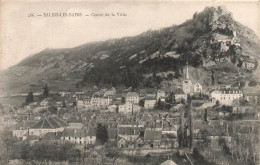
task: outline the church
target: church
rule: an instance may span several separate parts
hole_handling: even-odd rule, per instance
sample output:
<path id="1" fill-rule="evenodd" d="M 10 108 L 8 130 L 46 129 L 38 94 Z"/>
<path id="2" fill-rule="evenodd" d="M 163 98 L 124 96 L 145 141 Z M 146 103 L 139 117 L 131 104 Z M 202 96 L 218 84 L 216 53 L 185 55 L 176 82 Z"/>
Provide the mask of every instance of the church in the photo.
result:
<path id="1" fill-rule="evenodd" d="M 189 77 L 189 69 L 188 64 L 186 68 L 185 78 L 182 82 L 182 87 L 184 92 L 187 94 L 193 95 L 194 94 L 202 93 L 202 85 L 198 82 L 197 81 L 194 85 L 192 82 Z"/>

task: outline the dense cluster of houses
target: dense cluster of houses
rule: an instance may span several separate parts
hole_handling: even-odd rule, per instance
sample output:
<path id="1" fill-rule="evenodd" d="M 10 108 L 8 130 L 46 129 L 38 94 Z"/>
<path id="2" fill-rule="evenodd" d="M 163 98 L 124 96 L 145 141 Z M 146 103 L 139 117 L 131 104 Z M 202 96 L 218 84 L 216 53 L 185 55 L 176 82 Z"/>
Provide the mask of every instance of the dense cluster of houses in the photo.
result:
<path id="1" fill-rule="evenodd" d="M 242 90 L 238 88 L 230 86 L 221 86 L 211 91 L 205 91 L 199 82 L 193 82 L 189 77 L 189 69 L 187 66 L 185 79 L 172 91 L 158 90 L 154 93 L 149 92 L 126 90 L 118 93 L 115 88 L 107 89 L 101 89 L 88 94 L 81 92 L 62 92 L 53 102 L 52 98 L 47 98 L 24 107 L 21 111 L 13 116 L 6 119 L 1 119 L 1 122 L 12 128 L 13 136 L 33 143 L 37 141 L 46 141 L 69 142 L 74 143 L 80 146 L 95 145 L 97 141 L 97 129 L 98 124 L 102 124 L 107 128 L 108 140 L 116 143 L 117 147 L 128 148 L 134 148 L 138 147 L 147 148 L 178 148 L 180 144 L 178 140 L 178 133 L 181 123 L 185 123 L 186 118 L 182 116 L 182 112 L 188 97 L 196 97 L 202 95 L 207 95 L 209 99 L 192 100 L 194 115 L 194 131 L 193 135 L 194 141 L 198 142 L 206 138 L 210 138 L 212 142 L 217 142 L 220 137 L 225 138 L 229 143 L 232 124 L 223 118 L 233 113 L 234 114 L 244 114 L 253 112 L 259 116 L 258 110 L 260 94 L 257 90 L 249 88 Z M 210 107 L 215 106 L 217 102 L 221 105 L 231 106 L 232 111 L 226 111 L 212 112 L 208 113 L 208 121 L 204 119 L 204 109 Z M 47 115 L 41 114 L 42 109 L 50 107 L 50 103 L 57 108 L 57 113 Z M 158 111 L 157 106 L 168 104 L 172 105 L 168 111 Z M 247 100 L 248 104 L 244 105 L 238 104 L 241 99 Z M 188 137 L 188 126 L 183 126 Z M 29 110 L 33 110 L 32 113 L 23 113 Z M 169 100 L 172 100 L 171 104 Z"/>

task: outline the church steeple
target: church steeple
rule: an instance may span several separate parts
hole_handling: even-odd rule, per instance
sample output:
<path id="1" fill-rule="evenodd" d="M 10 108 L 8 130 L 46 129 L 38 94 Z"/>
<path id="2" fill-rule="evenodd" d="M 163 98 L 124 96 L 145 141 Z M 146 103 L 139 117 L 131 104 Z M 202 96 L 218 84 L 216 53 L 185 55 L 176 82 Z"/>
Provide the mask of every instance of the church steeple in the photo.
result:
<path id="1" fill-rule="evenodd" d="M 189 80 L 189 75 L 188 66 L 188 62 L 187 62 L 186 75 L 186 80 Z"/>

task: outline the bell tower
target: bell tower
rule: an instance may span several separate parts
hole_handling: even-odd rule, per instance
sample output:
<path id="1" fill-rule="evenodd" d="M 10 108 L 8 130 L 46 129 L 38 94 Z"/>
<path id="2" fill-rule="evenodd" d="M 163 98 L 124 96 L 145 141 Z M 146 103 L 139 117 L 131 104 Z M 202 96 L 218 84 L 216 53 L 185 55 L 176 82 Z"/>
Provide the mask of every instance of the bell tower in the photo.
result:
<path id="1" fill-rule="evenodd" d="M 185 80 L 184 78 L 182 85 L 183 83 L 183 90 L 186 94 L 190 94 L 191 92 L 192 84 L 189 78 L 189 72 L 188 61 L 187 64 L 185 76 Z"/>

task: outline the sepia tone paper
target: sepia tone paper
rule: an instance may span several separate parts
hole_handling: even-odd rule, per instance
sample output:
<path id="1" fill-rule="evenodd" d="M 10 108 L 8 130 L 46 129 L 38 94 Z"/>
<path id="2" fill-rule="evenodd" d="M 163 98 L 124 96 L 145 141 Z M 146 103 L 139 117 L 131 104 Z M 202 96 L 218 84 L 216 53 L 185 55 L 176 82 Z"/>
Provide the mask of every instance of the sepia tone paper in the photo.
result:
<path id="1" fill-rule="evenodd" d="M 78 0 L 34 1 L 20 0 L 12 1 L 2 0 L 0 4 L 0 129 L 0 164 L 137 164 L 260 164 L 259 141 L 260 101 L 260 79 L 259 75 L 260 53 L 260 1 L 190 1 L 167 1 L 140 0 L 126 1 L 82 1 Z"/>

